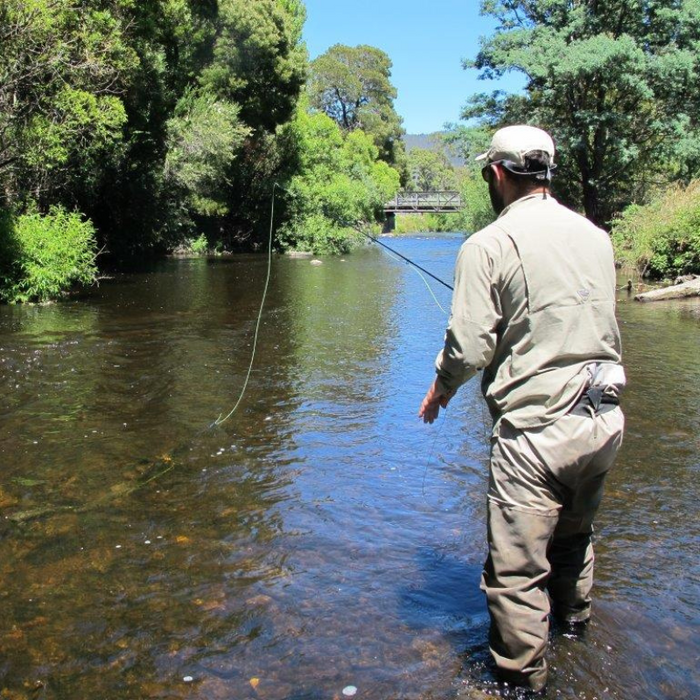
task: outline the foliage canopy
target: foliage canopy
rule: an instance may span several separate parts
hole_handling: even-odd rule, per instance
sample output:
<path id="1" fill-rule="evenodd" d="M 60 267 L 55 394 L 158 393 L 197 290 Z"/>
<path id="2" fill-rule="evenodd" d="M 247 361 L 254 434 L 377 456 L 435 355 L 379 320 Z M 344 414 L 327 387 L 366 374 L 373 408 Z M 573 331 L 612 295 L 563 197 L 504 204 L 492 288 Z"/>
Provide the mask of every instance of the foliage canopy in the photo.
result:
<path id="1" fill-rule="evenodd" d="M 399 163 L 403 156 L 403 151 L 401 119 L 395 111 L 393 103 L 397 93 L 390 80 L 392 64 L 387 54 L 375 47 L 364 45 L 353 47 L 337 44 L 311 63 L 307 89 L 311 107 L 330 116 L 345 132 L 360 129 L 371 135 L 382 159 L 390 163 Z"/>
<path id="2" fill-rule="evenodd" d="M 335 121 L 321 112 L 310 114 L 302 107 L 290 129 L 294 130 L 299 148 L 300 172 L 292 177 L 288 186 L 289 223 L 281 230 L 281 240 L 286 247 L 318 253 L 347 252 L 359 237 L 354 227 L 373 222 L 382 216 L 383 206 L 399 189 L 399 173 L 378 157 L 378 150 L 369 136 L 359 129 L 348 133 L 343 132 Z"/>
<path id="3" fill-rule="evenodd" d="M 700 166 L 700 0 L 618 0 L 614 2 L 571 2 L 567 0 L 481 0 L 482 13 L 493 16 L 499 24 L 493 36 L 482 39 L 478 57 L 464 66 L 480 68 L 482 77 L 493 78 L 513 70 L 526 76 L 525 94 L 508 95 L 498 92 L 474 96 L 464 111 L 464 118 L 476 118 L 491 129 L 510 123 L 533 123 L 553 133 L 559 153 L 558 193 L 571 205 L 582 208 L 592 221 L 604 225 L 628 203 L 644 198 L 657 182 L 668 178 L 686 180 L 698 174 Z"/>
<path id="4" fill-rule="evenodd" d="M 437 191 L 452 190 L 456 188 L 457 182 L 455 171 L 444 151 L 424 148 L 414 148 L 407 152 L 407 167 L 409 175 L 408 187 L 412 191 Z"/>

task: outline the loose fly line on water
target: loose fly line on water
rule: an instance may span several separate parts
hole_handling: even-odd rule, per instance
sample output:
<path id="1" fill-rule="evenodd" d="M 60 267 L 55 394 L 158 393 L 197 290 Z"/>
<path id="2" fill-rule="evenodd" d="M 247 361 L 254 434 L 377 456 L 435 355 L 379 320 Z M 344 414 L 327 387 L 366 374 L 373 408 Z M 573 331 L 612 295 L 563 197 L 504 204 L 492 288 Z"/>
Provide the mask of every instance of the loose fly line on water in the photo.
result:
<path id="1" fill-rule="evenodd" d="M 250 378 L 256 354 L 258 340 L 261 321 L 271 276 L 272 260 L 272 250 L 274 219 L 274 211 L 276 191 L 277 188 L 283 189 L 276 181 L 273 185 L 271 205 L 270 230 L 269 231 L 268 250 L 267 273 L 254 333 L 253 344 L 250 361 L 244 382 L 238 398 L 235 404 L 228 414 L 222 418 L 221 414 L 211 425 L 210 427 L 222 425 L 225 422 L 236 412 L 245 394 Z"/>
<path id="2" fill-rule="evenodd" d="M 443 314 L 447 315 L 447 312 L 440 303 L 435 294 L 433 290 L 425 277 L 418 268 L 414 267 L 412 269 L 418 274 L 425 284 L 432 297 L 436 304 Z M 401 262 L 401 259 L 395 256 L 391 250 L 388 255 L 399 262 Z"/>
<path id="3" fill-rule="evenodd" d="M 129 495 L 149 484 L 156 481 L 174 469 L 177 464 L 176 459 L 190 449 L 191 439 L 171 451 L 152 460 L 143 460 L 143 477 L 134 484 L 117 484 L 121 488 L 114 489 L 104 496 L 81 506 L 45 506 L 15 513 L 5 518 L 18 524 L 62 511 L 82 513 L 102 505 L 116 497 Z M 262 317 L 271 278 L 276 190 L 285 188 L 274 182 L 272 190 L 270 222 L 267 257 L 267 269 L 264 287 L 255 327 L 251 357 L 243 384 L 237 400 L 230 411 L 225 416 L 220 414 L 218 418 L 209 425 L 208 429 L 220 426 L 231 418 L 238 409 L 245 395 L 251 377 L 256 355 Z M 423 280 L 437 305 L 446 314 L 445 310 L 440 304 L 422 271 L 445 286 L 452 289 L 450 285 L 388 246 L 355 226 L 353 226 L 358 232 L 386 249 L 394 259 L 398 258 L 411 265 Z M 432 459 L 432 454 L 441 431 L 435 437 L 428 462 Z M 205 432 L 208 428 L 203 428 L 198 434 Z M 426 480 L 423 476 L 423 487 Z"/>

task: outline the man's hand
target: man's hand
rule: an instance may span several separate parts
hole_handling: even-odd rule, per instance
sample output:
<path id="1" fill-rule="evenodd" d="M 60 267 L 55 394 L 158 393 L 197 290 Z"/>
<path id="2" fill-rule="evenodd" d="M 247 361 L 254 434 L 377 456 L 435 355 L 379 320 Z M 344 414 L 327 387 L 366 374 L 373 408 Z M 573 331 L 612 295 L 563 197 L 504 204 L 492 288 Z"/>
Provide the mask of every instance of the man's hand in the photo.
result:
<path id="1" fill-rule="evenodd" d="M 452 391 L 445 393 L 440 392 L 437 387 L 437 380 L 435 380 L 426 394 L 421 404 L 418 416 L 423 419 L 423 422 L 432 424 L 438 416 L 440 408 L 446 408 L 449 402 L 456 392 Z"/>

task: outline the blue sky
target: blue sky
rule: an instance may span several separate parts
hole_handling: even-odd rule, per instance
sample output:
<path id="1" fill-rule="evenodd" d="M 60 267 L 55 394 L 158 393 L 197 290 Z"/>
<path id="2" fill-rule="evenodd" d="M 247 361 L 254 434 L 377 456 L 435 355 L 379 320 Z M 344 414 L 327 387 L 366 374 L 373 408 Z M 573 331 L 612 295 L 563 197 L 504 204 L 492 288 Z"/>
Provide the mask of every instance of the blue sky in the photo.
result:
<path id="1" fill-rule="evenodd" d="M 408 133 L 426 133 L 441 130 L 446 122 L 456 122 L 470 94 L 498 89 L 517 91 L 524 82 L 516 75 L 506 76 L 499 84 L 478 80 L 478 72 L 461 68 L 462 58 L 474 58 L 478 51 L 480 36 L 490 34 L 494 26 L 493 19 L 479 16 L 479 0 L 316 0 L 306 0 L 307 18 L 304 35 L 312 60 L 336 43 L 351 45 L 366 44 L 378 47 L 387 53 L 393 62 L 392 81 L 398 91 L 396 110 L 404 120 L 404 127 Z"/>

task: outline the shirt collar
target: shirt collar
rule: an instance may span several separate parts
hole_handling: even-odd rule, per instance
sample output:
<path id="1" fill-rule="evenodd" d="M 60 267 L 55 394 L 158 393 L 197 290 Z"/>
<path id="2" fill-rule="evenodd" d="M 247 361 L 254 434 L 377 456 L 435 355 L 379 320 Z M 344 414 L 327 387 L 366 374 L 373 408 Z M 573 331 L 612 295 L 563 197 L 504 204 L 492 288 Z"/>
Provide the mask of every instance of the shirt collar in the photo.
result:
<path id="1" fill-rule="evenodd" d="M 498 217 L 499 219 L 525 202 L 534 199 L 550 201 L 557 204 L 557 200 L 549 193 L 543 197 L 542 192 L 533 192 L 516 200 L 502 210 Z"/>

